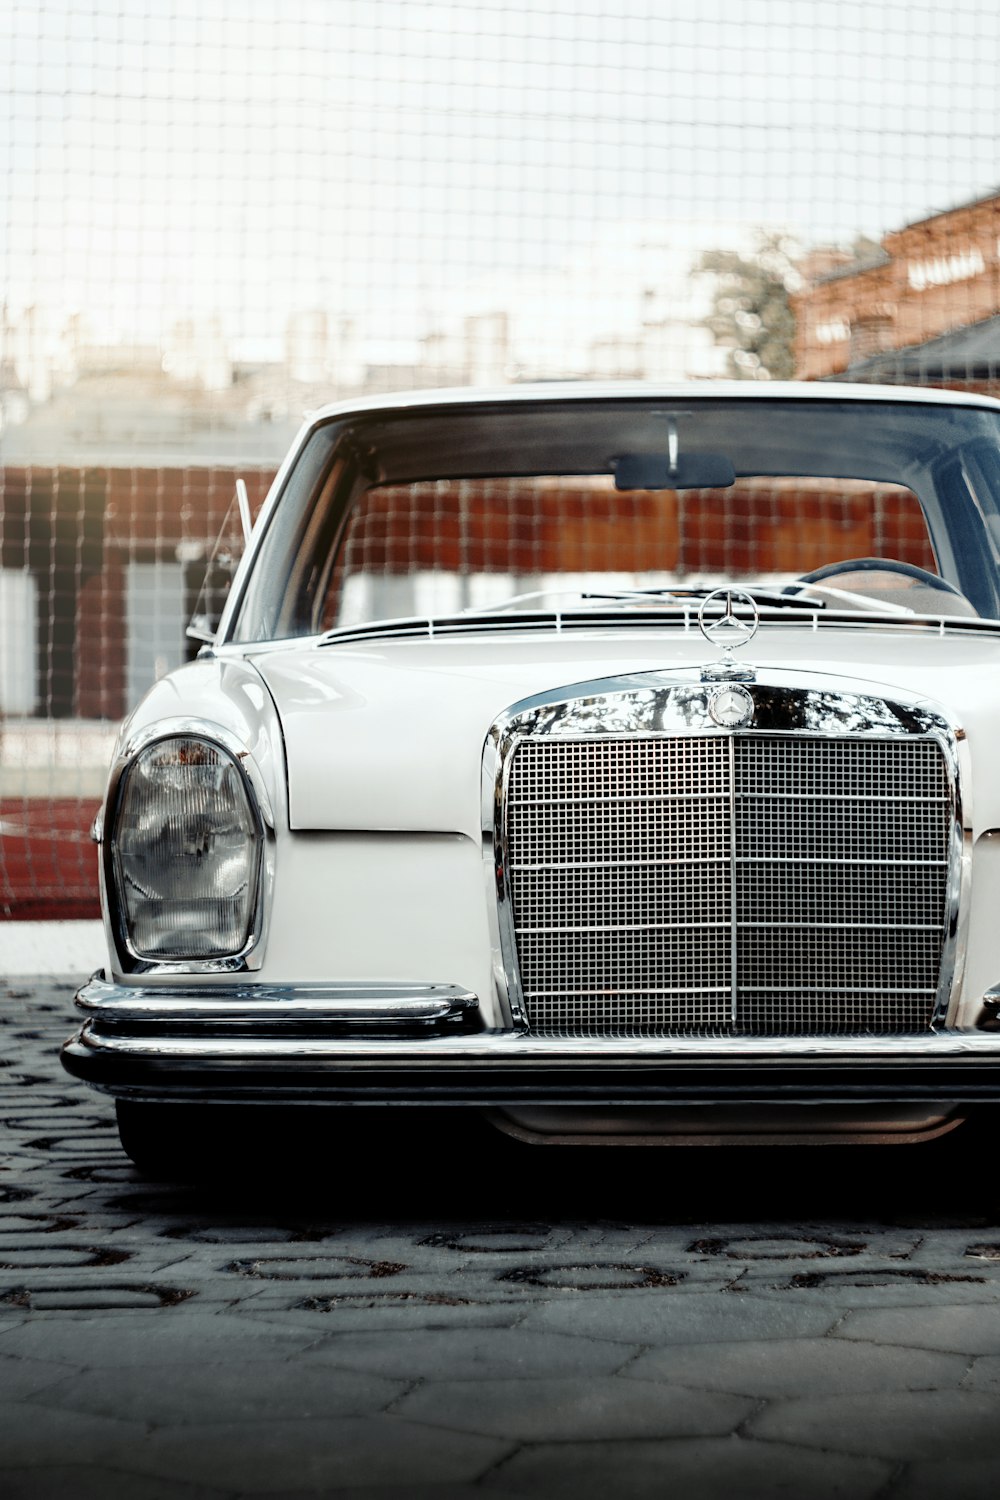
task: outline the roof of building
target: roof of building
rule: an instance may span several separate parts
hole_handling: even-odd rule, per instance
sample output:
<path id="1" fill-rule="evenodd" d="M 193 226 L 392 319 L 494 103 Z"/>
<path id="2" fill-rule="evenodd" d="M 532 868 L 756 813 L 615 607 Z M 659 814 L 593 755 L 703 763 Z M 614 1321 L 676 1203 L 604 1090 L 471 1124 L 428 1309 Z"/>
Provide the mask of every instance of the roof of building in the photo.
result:
<path id="1" fill-rule="evenodd" d="M 902 233 L 909 229 L 918 228 L 939 219 L 995 201 L 1000 209 L 1000 188 L 995 187 L 987 192 L 944 209 L 935 210 L 920 219 L 912 221 L 904 226 L 900 230 L 890 231 L 894 235 Z"/>
<path id="2" fill-rule="evenodd" d="M 982 321 L 956 329 L 920 344 L 875 354 L 850 366 L 846 373 L 847 379 L 884 380 L 894 384 L 934 380 L 987 380 L 1000 378 L 1000 314 Z"/>
<path id="3" fill-rule="evenodd" d="M 820 285 L 854 277 L 883 267 L 891 263 L 891 257 L 885 250 L 879 249 L 857 259 L 836 267 L 814 279 L 814 285 Z"/>

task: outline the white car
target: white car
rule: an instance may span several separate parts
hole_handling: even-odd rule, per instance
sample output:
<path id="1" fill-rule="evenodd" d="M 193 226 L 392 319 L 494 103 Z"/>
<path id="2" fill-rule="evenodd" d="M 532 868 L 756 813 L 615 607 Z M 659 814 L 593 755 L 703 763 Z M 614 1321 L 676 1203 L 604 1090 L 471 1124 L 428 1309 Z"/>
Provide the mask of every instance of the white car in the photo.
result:
<path id="1" fill-rule="evenodd" d="M 68 1071 L 116 1097 L 123 1144 L 140 1167 L 161 1167 L 203 1108 L 279 1102 L 473 1107 L 525 1142 L 918 1141 L 945 1132 L 979 1103 L 1000 1099 L 1000 402 L 948 392 L 836 385 L 605 386 L 578 384 L 370 399 L 327 407 L 305 425 L 258 519 L 221 616 L 198 660 L 158 681 L 122 729 L 98 829 L 108 964 L 77 996 L 84 1021 L 62 1051 Z"/>

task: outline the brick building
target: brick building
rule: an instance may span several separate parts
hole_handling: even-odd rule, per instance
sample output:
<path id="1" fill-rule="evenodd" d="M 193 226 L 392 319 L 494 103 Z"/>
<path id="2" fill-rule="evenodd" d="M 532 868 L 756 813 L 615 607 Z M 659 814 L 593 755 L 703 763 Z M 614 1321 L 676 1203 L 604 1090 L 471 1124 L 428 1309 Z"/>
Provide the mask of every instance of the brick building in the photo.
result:
<path id="1" fill-rule="evenodd" d="M 0 469 L 0 570 L 31 579 L 30 605 L 34 621 L 29 654 L 35 683 L 33 712 L 40 718 L 118 719 L 162 671 L 177 665 L 197 648 L 185 640 L 184 627 L 194 611 L 211 553 L 231 507 L 237 475 L 246 479 L 253 509 L 258 510 L 273 476 L 273 468 L 216 465 L 135 469 L 120 467 L 9 467 Z M 6 706 L 0 694 L 0 716 Z"/>
<path id="2" fill-rule="evenodd" d="M 809 379 L 835 378 L 935 385 L 1000 394 L 1000 193 L 995 193 L 895 230 L 858 259 L 840 251 L 815 251 L 801 266 L 805 286 L 794 298 L 797 327 L 795 351 L 797 377 Z"/>

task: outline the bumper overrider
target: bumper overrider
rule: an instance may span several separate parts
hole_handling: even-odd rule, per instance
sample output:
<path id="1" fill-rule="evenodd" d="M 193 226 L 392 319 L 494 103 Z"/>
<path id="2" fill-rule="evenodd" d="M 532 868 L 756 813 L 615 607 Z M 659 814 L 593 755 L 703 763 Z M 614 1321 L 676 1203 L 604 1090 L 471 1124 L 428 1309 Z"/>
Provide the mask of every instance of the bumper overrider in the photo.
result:
<path id="1" fill-rule="evenodd" d="M 933 1031 L 903 1036 L 572 1038 L 484 1028 L 476 995 L 452 984 L 400 983 L 307 986 L 143 987 L 115 985 L 96 975 L 76 996 L 85 1020 L 62 1048 L 62 1063 L 72 1075 L 118 1097 L 157 1101 L 503 1106 L 526 1105 L 676 1105 L 716 1103 L 854 1104 L 872 1102 L 1000 1102 L 1000 1030 Z"/>

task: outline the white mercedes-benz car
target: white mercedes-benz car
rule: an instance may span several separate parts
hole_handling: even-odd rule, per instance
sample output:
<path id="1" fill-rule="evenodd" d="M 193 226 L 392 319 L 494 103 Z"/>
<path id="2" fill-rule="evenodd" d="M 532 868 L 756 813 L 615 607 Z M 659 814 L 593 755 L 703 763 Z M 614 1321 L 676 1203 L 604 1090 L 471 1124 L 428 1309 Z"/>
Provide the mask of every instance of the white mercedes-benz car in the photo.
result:
<path id="1" fill-rule="evenodd" d="M 529 1143 L 915 1141 L 939 1135 L 1000 1090 L 1000 402 L 954 392 L 833 385 L 572 385 L 414 394 L 333 405 L 309 419 L 276 479 L 200 657 L 156 683 L 122 729 L 98 826 L 108 963 L 78 994 L 83 1021 L 62 1052 L 68 1071 L 115 1096 L 124 1149 L 143 1167 L 163 1165 L 192 1120 L 259 1103 L 472 1107 Z"/>

